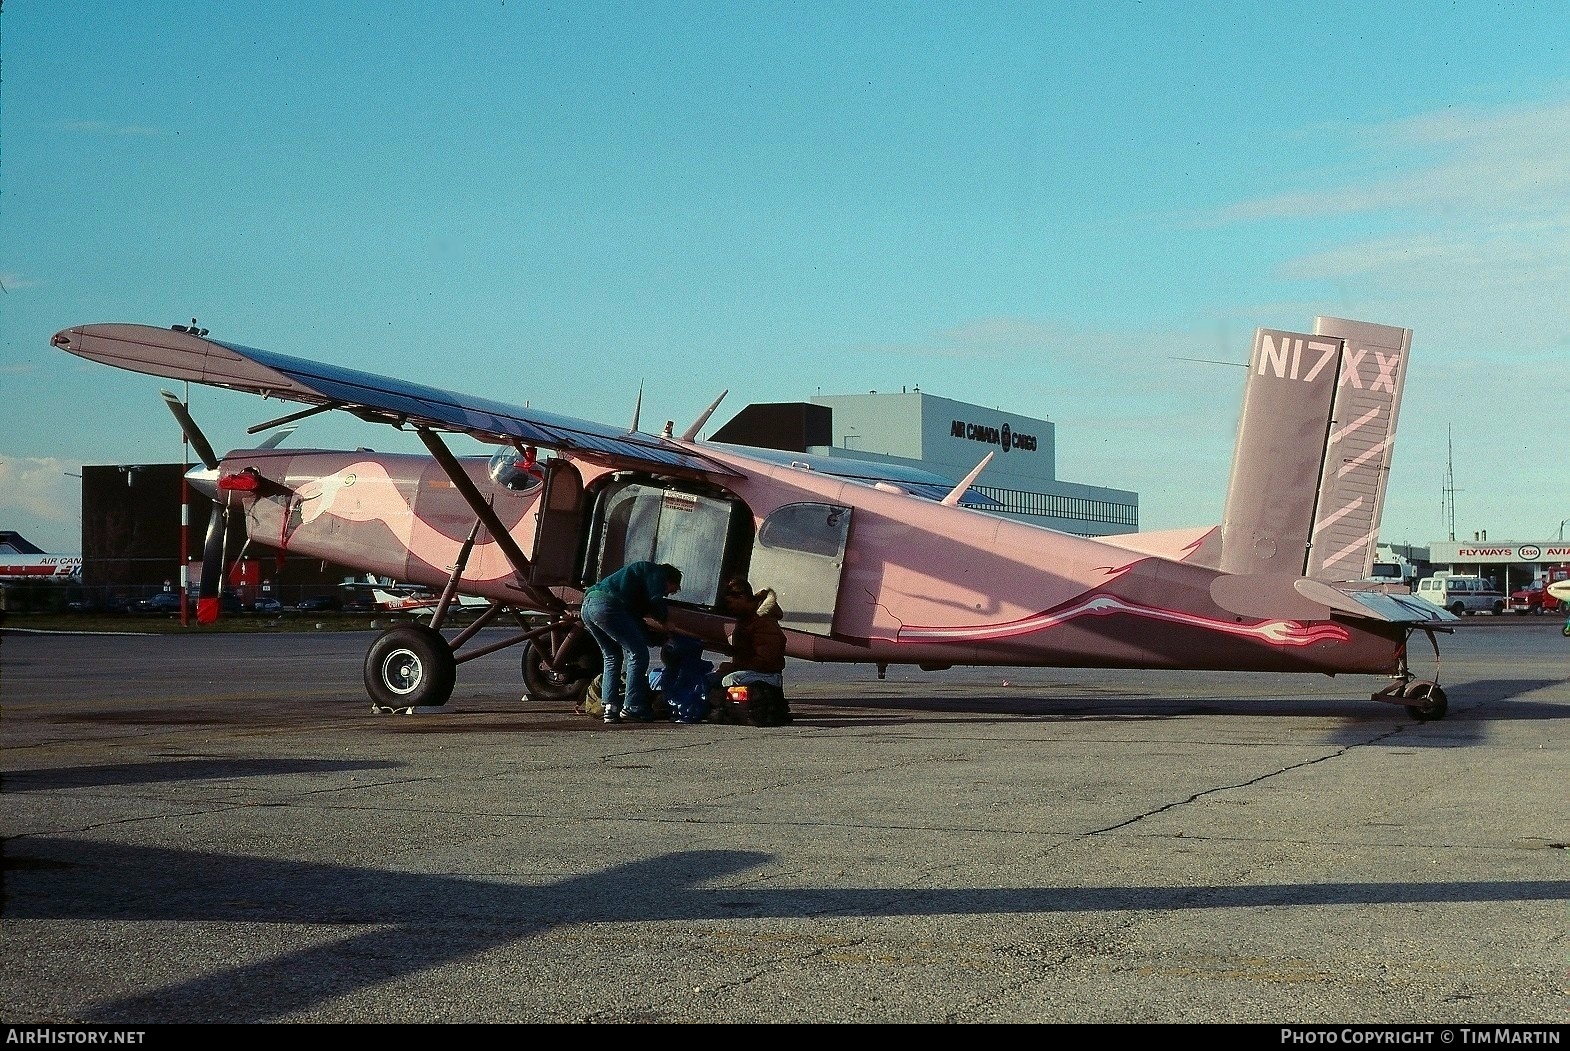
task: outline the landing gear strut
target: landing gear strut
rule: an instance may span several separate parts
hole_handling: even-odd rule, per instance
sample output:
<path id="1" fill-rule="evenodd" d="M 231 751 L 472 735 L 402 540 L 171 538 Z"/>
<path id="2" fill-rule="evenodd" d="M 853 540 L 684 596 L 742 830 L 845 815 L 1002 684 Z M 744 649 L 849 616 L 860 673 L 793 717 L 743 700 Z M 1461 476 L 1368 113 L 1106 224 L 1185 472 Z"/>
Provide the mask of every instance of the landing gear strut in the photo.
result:
<path id="1" fill-rule="evenodd" d="M 594 675 L 599 674 L 602 666 L 602 655 L 590 636 L 580 623 L 575 623 L 569 628 L 556 630 L 531 640 L 525 644 L 522 657 L 522 673 L 526 695 L 532 700 L 580 703 Z"/>
<path id="2" fill-rule="evenodd" d="M 1412 717 L 1420 721 L 1434 721 L 1444 717 L 1448 708 L 1446 692 L 1434 681 L 1412 679 L 1410 675 L 1395 681 L 1372 695 L 1371 700 L 1402 705 Z"/>

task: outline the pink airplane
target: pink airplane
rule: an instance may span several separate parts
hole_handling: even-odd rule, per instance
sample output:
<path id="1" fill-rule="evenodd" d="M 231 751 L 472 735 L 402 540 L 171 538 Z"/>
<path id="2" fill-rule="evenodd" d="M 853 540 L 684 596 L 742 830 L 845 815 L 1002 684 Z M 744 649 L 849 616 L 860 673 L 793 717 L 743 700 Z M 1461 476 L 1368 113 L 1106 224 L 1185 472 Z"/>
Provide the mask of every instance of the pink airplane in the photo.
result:
<path id="1" fill-rule="evenodd" d="M 895 465 L 721 444 L 696 438 L 719 399 L 680 436 L 622 429 L 211 339 L 194 326 L 82 325 L 58 332 L 51 342 L 67 352 L 125 369 L 303 403 L 308 409 L 249 428 L 252 434 L 333 409 L 417 432 L 431 455 L 282 449 L 268 443 L 218 457 L 176 397 L 164 394 L 203 463 L 189 480 L 217 500 L 201 582 L 200 621 L 215 617 L 225 514 L 241 513 L 251 542 L 431 588 L 441 596 L 430 624 L 395 625 L 373 641 L 366 662 L 366 685 L 375 705 L 402 709 L 446 703 L 461 662 L 520 643 L 528 695 L 550 701 L 581 697 L 601 660 L 575 613 L 586 588 L 628 562 L 649 559 L 682 567 L 684 583 L 673 599 L 672 626 L 723 652 L 729 620 L 720 601 L 721 582 L 735 573 L 776 591 L 790 655 L 808 661 L 889 665 L 1173 669 L 1373 675 L 1390 679 L 1371 699 L 1401 705 L 1417 720 L 1442 719 L 1448 705 L 1443 688 L 1408 667 L 1408 641 L 1421 630 L 1432 643 L 1458 619 L 1397 585 L 1369 582 L 1411 338 L 1410 330 L 1321 316 L 1310 334 L 1260 329 L 1255 336 L 1222 524 L 1088 539 L 995 515 L 968 505 L 977 471 L 958 483 Z M 489 600 L 480 617 L 449 638 L 442 625 L 458 596 Z M 499 447 L 490 458 L 454 456 L 441 435 L 458 432 Z M 519 629 L 504 642 L 477 641 L 477 632 L 505 614 Z"/>

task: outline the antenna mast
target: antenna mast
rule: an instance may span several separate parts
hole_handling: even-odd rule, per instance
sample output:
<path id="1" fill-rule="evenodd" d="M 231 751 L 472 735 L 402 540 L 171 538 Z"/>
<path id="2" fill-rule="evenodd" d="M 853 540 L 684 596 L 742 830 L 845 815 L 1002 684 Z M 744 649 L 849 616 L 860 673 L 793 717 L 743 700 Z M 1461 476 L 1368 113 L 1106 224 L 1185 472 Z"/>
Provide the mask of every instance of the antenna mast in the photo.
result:
<path id="1" fill-rule="evenodd" d="M 1455 541 L 1455 511 L 1453 465 L 1453 449 L 1451 435 L 1451 427 L 1447 424 L 1447 464 L 1444 483 L 1442 491 L 1442 512 L 1447 524 L 1449 541 Z"/>

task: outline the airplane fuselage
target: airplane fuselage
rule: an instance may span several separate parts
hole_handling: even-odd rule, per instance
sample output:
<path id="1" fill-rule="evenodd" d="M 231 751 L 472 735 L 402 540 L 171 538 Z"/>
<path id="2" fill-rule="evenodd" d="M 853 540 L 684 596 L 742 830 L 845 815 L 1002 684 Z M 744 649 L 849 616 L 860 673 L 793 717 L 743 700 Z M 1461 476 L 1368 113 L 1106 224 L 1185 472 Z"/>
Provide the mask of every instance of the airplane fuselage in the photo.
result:
<path id="1" fill-rule="evenodd" d="M 751 525 L 752 540 L 689 546 L 688 561 L 713 561 L 696 579 L 710 581 L 751 562 L 755 586 L 774 588 L 789 616 L 796 571 L 758 578 L 772 523 L 803 508 L 844 509 L 843 548 L 827 556 L 828 572 L 838 573 L 819 622 L 785 623 L 790 654 L 815 661 L 890 664 L 1166 668 L 1394 674 L 1400 667 L 1406 632 L 1399 627 L 1330 616 L 1313 620 L 1239 616 L 1212 599 L 1216 568 L 1068 534 L 835 476 L 704 449 L 706 454 L 739 469 L 720 496 Z M 221 473 L 254 472 L 279 484 L 276 492 L 241 493 L 251 542 L 440 590 L 475 522 L 475 513 L 436 461 L 428 456 L 272 449 L 231 452 Z M 484 458 L 462 458 L 463 469 L 522 551 L 534 551 L 543 489 L 521 494 L 492 482 Z M 507 604 L 518 598 L 517 579 L 499 544 L 482 529 L 461 575 L 460 591 Z M 673 623 L 720 646 L 729 621 L 715 610 L 715 594 L 680 594 Z M 581 536 L 571 539 L 584 561 L 598 515 L 593 495 L 627 476 L 570 456 L 592 508 Z M 663 489 L 667 506 L 686 492 L 679 478 L 647 479 Z M 570 604 L 582 593 L 570 586 L 556 589 Z"/>

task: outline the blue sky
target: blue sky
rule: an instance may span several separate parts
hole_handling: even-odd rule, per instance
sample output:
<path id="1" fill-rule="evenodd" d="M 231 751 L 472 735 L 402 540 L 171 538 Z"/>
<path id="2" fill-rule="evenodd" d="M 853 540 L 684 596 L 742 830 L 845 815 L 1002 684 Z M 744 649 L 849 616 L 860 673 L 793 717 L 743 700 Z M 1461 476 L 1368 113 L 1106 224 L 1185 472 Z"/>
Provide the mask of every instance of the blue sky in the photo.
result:
<path id="1" fill-rule="evenodd" d="M 1564 399 L 1570 387 L 1570 24 L 1563 4 L 895 3 L 213 3 L 10 0 L 0 19 L 0 523 L 59 553 L 79 552 L 79 466 L 180 460 L 180 432 L 157 393 L 167 382 L 77 360 L 49 346 L 55 330 L 88 322 L 201 323 L 218 338 L 613 423 L 628 423 L 641 383 L 644 429 L 687 425 L 725 388 L 711 430 L 747 403 L 920 386 L 923 391 L 1056 422 L 1058 478 L 1138 491 L 1145 530 L 1219 522 L 1243 382 L 1243 362 L 1255 327 L 1307 331 L 1317 313 L 1413 328 L 1414 341 L 1382 531 L 1385 541 L 1420 543 L 1447 537 L 1446 470 L 1453 465 L 1455 535 L 1519 541 L 1554 539 L 1570 512 Z M 248 443 L 243 429 L 291 407 L 194 387 L 191 409 L 220 451 Z M 413 438 L 352 420 L 313 419 L 293 444 L 419 450 Z"/>

